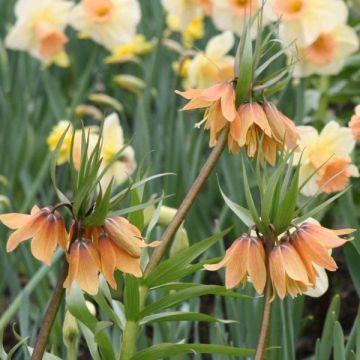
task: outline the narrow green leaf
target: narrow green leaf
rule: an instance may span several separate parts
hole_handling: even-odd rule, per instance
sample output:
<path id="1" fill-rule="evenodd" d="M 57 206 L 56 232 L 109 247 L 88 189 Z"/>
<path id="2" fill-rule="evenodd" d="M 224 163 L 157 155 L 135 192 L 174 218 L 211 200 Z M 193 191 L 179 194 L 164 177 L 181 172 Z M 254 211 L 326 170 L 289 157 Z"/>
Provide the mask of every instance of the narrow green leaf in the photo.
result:
<path id="1" fill-rule="evenodd" d="M 140 306 L 139 283 L 139 279 L 131 275 L 125 274 L 125 290 L 124 297 L 125 313 L 127 321 L 133 321 L 137 320 L 139 312 Z"/>
<path id="2" fill-rule="evenodd" d="M 157 286 L 168 282 L 173 281 L 178 279 L 178 274 L 182 272 L 189 264 L 214 244 L 225 236 L 229 232 L 231 228 L 225 230 L 208 238 L 196 243 L 190 247 L 182 250 L 177 253 L 173 256 L 166 260 L 161 262 L 144 280 L 145 284 L 149 287 Z"/>
<path id="3" fill-rule="evenodd" d="M 328 309 L 327 315 L 325 321 L 320 342 L 319 351 L 319 356 L 321 360 L 326 360 L 330 358 L 331 353 L 333 346 L 333 337 L 334 327 L 339 315 L 340 305 L 340 295 L 335 295 Z"/>
<path id="4" fill-rule="evenodd" d="M 153 314 L 155 312 L 161 311 L 171 307 L 173 307 L 195 297 L 206 295 L 210 295 L 226 296 L 238 298 L 249 298 L 251 297 L 232 291 L 228 290 L 221 286 L 213 285 L 199 285 L 186 289 L 178 291 L 160 299 L 151 304 L 147 305 L 144 309 L 140 314 L 140 318 Z"/>
<path id="5" fill-rule="evenodd" d="M 209 344 L 176 344 L 164 343 L 162 344 L 154 345 L 146 349 L 139 352 L 130 359 L 133 360 L 152 360 L 166 358 L 174 358 L 174 356 L 184 354 L 194 354 L 198 353 L 205 354 L 217 354 L 227 356 L 250 356 L 254 355 L 255 351 L 253 349 L 239 348 L 221 345 Z"/>
<path id="6" fill-rule="evenodd" d="M 255 224 L 252 218 L 251 214 L 249 210 L 237 204 L 231 200 L 225 195 L 220 186 L 220 184 L 218 184 L 220 191 L 221 194 L 226 204 L 233 212 L 244 224 L 250 228 L 251 227 Z"/>
<path id="7" fill-rule="evenodd" d="M 111 360 L 115 360 L 115 356 L 112 344 L 104 331 L 99 332 L 95 335 L 97 328 L 98 321 L 89 311 L 86 305 L 84 296 L 82 292 L 78 286 L 74 284 L 71 289 L 68 293 L 66 297 L 66 303 L 69 311 L 91 331 L 99 347 L 99 349 L 104 358 Z"/>
<path id="8" fill-rule="evenodd" d="M 212 316 L 206 314 L 191 312 L 172 311 L 168 312 L 159 313 L 145 317 L 140 321 L 140 325 L 144 325 L 152 323 L 164 322 L 171 321 L 190 321 L 211 322 L 215 322 L 227 324 L 236 323 L 236 321 L 230 320 L 218 319 Z"/>
<path id="9" fill-rule="evenodd" d="M 334 360 L 344 360 L 346 359 L 345 355 L 344 336 L 342 328 L 339 322 L 337 321 L 336 320 L 334 327 Z"/>
<path id="10" fill-rule="evenodd" d="M 250 90 L 251 90 L 253 70 L 253 53 L 251 36 L 251 32 L 249 27 L 247 27 L 243 38 L 243 46 L 239 46 L 240 53 L 236 54 L 239 60 L 239 67 L 238 72 L 236 68 L 235 73 L 238 73 L 238 79 L 236 87 L 236 106 L 238 106 L 242 103 L 248 100 Z"/>

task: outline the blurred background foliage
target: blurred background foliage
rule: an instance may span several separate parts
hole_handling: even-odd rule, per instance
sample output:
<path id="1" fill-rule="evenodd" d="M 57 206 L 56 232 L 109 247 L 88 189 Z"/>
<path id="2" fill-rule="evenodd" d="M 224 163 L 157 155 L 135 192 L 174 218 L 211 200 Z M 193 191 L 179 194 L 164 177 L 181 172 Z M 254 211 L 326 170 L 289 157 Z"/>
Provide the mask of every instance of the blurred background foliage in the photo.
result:
<path id="1" fill-rule="evenodd" d="M 192 127 L 199 113 L 184 114 L 178 110 L 183 103 L 173 91 L 181 88 L 181 80 L 170 65 L 179 59 L 179 55 L 162 45 L 162 37 L 166 22 L 159 0 L 140 0 L 143 15 L 138 31 L 156 42 L 154 50 L 139 64 L 133 63 L 110 65 L 104 63 L 106 51 L 91 41 L 78 40 L 72 29 L 68 30 L 72 40 L 68 47 L 71 65 L 68 69 L 52 67 L 44 68 L 26 53 L 5 50 L 3 40 L 9 26 L 14 20 L 13 11 L 15 0 L 0 0 L 0 195 L 0 211 L 28 211 L 33 203 L 46 204 L 54 202 L 56 198 L 49 176 L 51 154 L 45 141 L 53 126 L 62 119 L 80 122 L 75 110 L 80 104 L 93 104 L 88 95 L 100 92 L 112 96 L 122 104 L 121 124 L 128 139 L 133 135 L 132 145 L 135 149 L 138 163 L 144 162 L 151 174 L 173 172 L 177 175 L 151 182 L 146 188 L 144 200 L 156 193 L 170 195 L 163 203 L 177 208 L 209 152 L 207 134 Z M 360 290 L 360 248 L 350 243 L 334 254 L 341 270 L 330 275 L 330 288 L 323 297 L 316 299 L 301 296 L 293 300 L 288 298 L 283 302 L 276 300 L 272 317 L 269 346 L 282 346 L 269 353 L 268 359 L 283 359 L 308 358 L 325 360 L 333 356 L 337 359 L 360 359 L 360 322 L 357 314 Z M 150 324 L 141 335 L 138 348 L 147 348 L 152 338 L 154 344 L 162 342 L 205 342 L 255 348 L 261 314 L 262 301 L 250 287 L 236 290 L 255 297 L 251 299 L 222 298 L 215 296 L 206 296 L 183 303 L 180 307 L 183 311 L 200 311 L 220 318 L 238 321 L 232 324 L 193 322 Z M 21 303 L 15 316 L 0 322 L 6 350 L 15 344 L 14 331 L 33 343 L 52 288 L 55 284 L 58 264 L 49 269 L 30 256 L 27 244 L 22 245 L 17 252 L 7 254 L 5 250 L 7 231 L 1 226 L 0 233 L 0 315 L 6 311 L 21 293 Z M 336 119 L 343 125 L 347 124 L 353 112 L 354 106 L 360 103 L 360 52 L 348 59 L 346 68 L 335 77 L 315 76 L 294 82 L 290 81 L 284 90 L 277 96 L 279 108 L 298 124 L 314 122 L 319 129 L 329 120 Z M 202 257 L 209 258 L 221 256 L 228 244 L 246 229 L 225 205 L 219 194 L 217 179 L 228 196 L 238 204 L 245 204 L 242 182 L 240 157 L 225 153 L 184 223 L 191 245 L 228 226 L 233 226 L 224 243 L 218 242 Z M 324 224 L 332 227 L 351 226 L 359 229 L 360 179 L 354 179 L 350 190 L 322 215 Z M 134 93 L 123 89 L 114 82 L 114 75 L 131 74 L 143 80 L 145 86 Z M 211 284 L 223 284 L 222 273 L 216 274 L 199 271 L 187 278 L 187 282 Z M 51 342 L 55 347 L 62 344 L 62 311 L 51 334 Z M 66 190 L 69 184 L 67 166 L 58 168 L 59 185 Z M 206 36 L 197 45 L 200 49 L 215 32 L 212 23 L 206 21 Z M 360 16 L 354 7 L 350 22 L 357 30 L 360 26 Z M 209 358 L 220 360 L 223 356 L 192 355 L 194 359 Z M 114 110 L 108 106 L 101 106 L 100 110 L 106 115 Z M 157 239 L 162 230 L 156 227 L 150 238 Z M 153 291 L 153 300 L 163 297 L 162 291 Z M 94 123 L 90 117 L 81 117 L 85 124 Z M 360 152 L 355 152 L 355 163 L 360 165 Z M 14 357 L 20 359 L 25 354 L 20 352 Z M 277 61 L 284 66 L 286 60 L 282 58 Z M 106 315 L 100 311 L 100 317 L 106 319 Z M 360 242 L 360 232 L 355 241 Z"/>

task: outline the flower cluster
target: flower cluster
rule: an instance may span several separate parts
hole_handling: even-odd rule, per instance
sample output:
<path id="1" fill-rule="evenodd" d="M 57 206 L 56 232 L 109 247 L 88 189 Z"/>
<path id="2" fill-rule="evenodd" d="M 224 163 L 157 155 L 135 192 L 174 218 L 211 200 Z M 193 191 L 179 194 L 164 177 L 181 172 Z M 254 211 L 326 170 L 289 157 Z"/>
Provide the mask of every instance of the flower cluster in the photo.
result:
<path id="1" fill-rule="evenodd" d="M 338 247 L 353 239 L 340 238 L 340 235 L 347 235 L 353 232 L 353 229 L 330 230 L 313 221 L 309 220 L 297 227 L 292 231 L 278 237 L 274 241 L 261 235 L 255 236 L 245 234 L 235 241 L 227 251 L 222 261 L 217 264 L 205 265 L 206 270 L 214 271 L 226 267 L 225 280 L 225 287 L 234 288 L 241 282 L 244 286 L 249 278 L 258 294 L 263 294 L 268 276 L 272 285 L 274 298 L 276 292 L 282 300 L 287 294 L 293 297 L 305 293 L 310 289 L 316 288 L 320 273 L 319 268 L 323 268 L 329 271 L 334 271 L 338 268 L 330 253 L 331 249 Z"/>
<path id="2" fill-rule="evenodd" d="M 229 124 L 230 128 L 228 139 L 228 146 L 230 151 L 234 153 L 239 152 L 241 147 L 246 147 L 249 156 L 254 157 L 257 153 L 260 146 L 262 147 L 262 154 L 269 163 L 273 165 L 275 164 L 277 152 L 286 146 L 289 150 L 297 147 L 298 134 L 297 130 L 293 122 L 277 109 L 274 104 L 267 102 L 263 104 L 256 102 L 245 103 L 236 108 L 235 103 L 235 92 L 232 83 L 228 82 L 223 82 L 214 85 L 207 89 L 191 89 L 184 92 L 177 91 L 177 93 L 190 101 L 182 110 L 189 110 L 201 108 L 207 108 L 202 121 L 195 126 L 200 127 L 203 123 L 205 128 L 210 130 L 210 147 L 215 146 L 220 132 Z"/>
<path id="3" fill-rule="evenodd" d="M 32 210 L 30 215 L 16 213 L 0 214 L 0 221 L 14 231 L 8 240 L 7 247 L 8 252 L 15 250 L 20 243 L 31 238 L 31 251 L 34 257 L 50 266 L 56 248 L 60 246 L 66 253 L 66 258 L 69 264 L 69 270 L 64 286 L 69 289 L 75 280 L 79 287 L 90 294 L 96 294 L 99 286 L 98 276 L 100 272 L 114 289 L 117 285 L 114 276 L 115 269 L 138 277 L 142 276 L 140 261 L 141 249 L 147 246 L 158 246 L 158 241 L 150 244 L 145 243 L 138 228 L 128 222 L 124 217 L 110 216 L 106 218 L 104 225 L 99 227 L 81 228 L 78 222 L 73 223 L 68 234 L 63 217 L 57 212 L 55 207 L 45 207 L 40 209 L 35 206 Z"/>
<path id="4" fill-rule="evenodd" d="M 118 185 L 124 183 L 134 171 L 136 168 L 135 154 L 134 149 L 130 146 L 125 146 L 123 131 L 120 125 L 120 120 L 115 112 L 105 118 L 101 135 L 100 128 L 94 126 L 85 128 L 85 132 L 89 139 L 88 153 L 91 153 L 98 140 L 99 136 L 102 135 L 102 143 L 101 152 L 103 160 L 99 172 L 101 173 L 119 151 L 124 148 L 121 155 L 121 159 L 114 162 L 106 172 L 101 180 L 101 185 L 104 190 L 113 178 Z M 74 137 L 73 152 L 73 160 L 75 168 L 79 171 L 80 163 L 82 140 L 82 130 L 74 130 L 72 124 L 68 121 L 63 120 L 58 123 L 50 134 L 47 140 L 51 152 L 55 150 L 64 132 L 69 128 L 62 142 L 57 161 L 58 165 L 64 164 L 70 158 L 72 138 Z"/>
<path id="5" fill-rule="evenodd" d="M 139 38 L 136 38 L 136 29 L 141 16 L 139 3 L 135 0 L 83 0 L 77 5 L 70 1 L 64 0 L 46 0 L 35 2 L 31 0 L 19 0 L 16 5 L 15 12 L 17 20 L 15 24 L 10 30 L 5 41 L 7 47 L 12 49 L 26 51 L 46 64 L 54 63 L 60 66 L 67 66 L 69 61 L 65 51 L 65 44 L 69 41 L 65 33 L 67 25 L 71 25 L 78 33 L 80 38 L 89 38 L 103 46 L 110 51 L 114 53 L 112 58 L 117 57 L 124 58 L 124 52 L 133 56 L 147 52 L 152 48 L 143 38 L 139 44 Z M 126 45 L 126 50 L 122 47 Z"/>

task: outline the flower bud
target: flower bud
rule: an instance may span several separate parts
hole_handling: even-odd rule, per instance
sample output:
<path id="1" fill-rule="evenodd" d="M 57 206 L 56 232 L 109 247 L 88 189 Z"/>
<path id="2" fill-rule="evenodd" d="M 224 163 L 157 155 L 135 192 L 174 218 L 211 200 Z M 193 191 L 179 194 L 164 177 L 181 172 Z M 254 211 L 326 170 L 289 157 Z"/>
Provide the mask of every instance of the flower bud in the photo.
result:
<path id="1" fill-rule="evenodd" d="M 187 232 L 185 228 L 184 227 L 180 227 L 175 236 L 175 238 L 170 249 L 170 256 L 172 256 L 176 254 L 180 251 L 185 249 L 189 247 L 189 241 Z"/>
<path id="2" fill-rule="evenodd" d="M 68 311 L 66 311 L 62 330 L 63 338 L 64 343 L 66 347 L 70 347 L 76 345 L 79 339 L 79 329 L 76 318 Z"/>

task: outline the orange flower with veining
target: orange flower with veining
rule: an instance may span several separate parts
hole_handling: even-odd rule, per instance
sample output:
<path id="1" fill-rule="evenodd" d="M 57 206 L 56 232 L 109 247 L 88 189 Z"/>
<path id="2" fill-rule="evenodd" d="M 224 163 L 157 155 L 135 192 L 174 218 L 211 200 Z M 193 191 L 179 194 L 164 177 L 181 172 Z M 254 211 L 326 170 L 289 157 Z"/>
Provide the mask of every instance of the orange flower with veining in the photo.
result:
<path id="1" fill-rule="evenodd" d="M 52 257 L 58 244 L 65 250 L 67 246 L 67 235 L 64 221 L 60 214 L 52 211 L 48 206 L 41 209 L 35 206 L 32 210 L 30 215 L 26 214 L 14 213 L 0 214 L 0 221 L 6 226 L 15 231 L 10 236 L 7 243 L 7 251 L 10 252 L 17 248 L 20 243 L 29 239 L 31 239 L 31 251 L 34 257 L 48 265 L 50 265 Z"/>
<path id="2" fill-rule="evenodd" d="M 282 299 L 288 294 L 293 297 L 306 291 L 310 284 L 306 268 L 300 256 L 293 246 L 290 242 L 284 242 L 275 246 L 270 253 L 269 258 L 269 263 L 270 275 L 274 291 L 278 294 L 281 299 Z"/>
<path id="3" fill-rule="evenodd" d="M 316 269 L 316 265 L 330 271 L 334 271 L 338 268 L 329 250 L 341 246 L 352 238 L 346 239 L 340 238 L 341 235 L 347 235 L 355 231 L 354 229 L 347 229 L 333 230 L 325 228 L 318 224 L 307 221 L 298 227 L 293 233 L 282 238 L 278 244 L 270 251 L 269 260 L 270 275 L 274 290 L 282 300 L 288 294 L 293 297 L 306 292 L 310 287 L 315 288 L 319 274 Z"/>
<path id="4" fill-rule="evenodd" d="M 231 152 L 238 152 L 241 147 L 245 146 L 249 157 L 254 157 L 258 151 L 260 145 L 262 145 L 262 151 L 265 158 L 271 165 L 275 165 L 277 151 L 283 149 L 285 145 L 289 149 L 294 149 L 297 145 L 299 137 L 297 130 L 293 122 L 278 110 L 275 105 L 266 102 L 262 107 L 259 103 L 253 102 L 246 104 L 241 104 L 238 110 L 238 115 L 230 127 L 229 140 L 229 147 Z"/>
<path id="5" fill-rule="evenodd" d="M 219 134 L 228 122 L 233 122 L 237 115 L 235 104 L 235 92 L 233 86 L 227 82 L 223 82 L 214 85 L 207 89 L 192 89 L 182 92 L 177 90 L 176 93 L 189 100 L 188 104 L 184 106 L 182 110 L 190 110 L 202 108 L 206 108 L 206 110 L 202 121 L 195 126 L 199 127 L 204 123 L 204 128 L 210 130 L 210 145 L 211 147 L 215 146 Z"/>
<path id="6" fill-rule="evenodd" d="M 205 269 L 212 271 L 216 271 L 224 267 L 226 268 L 225 275 L 225 285 L 227 289 L 235 288 L 240 282 L 244 286 L 246 283 L 249 276 L 257 293 L 261 294 L 263 293 L 266 281 L 265 252 L 264 247 L 261 241 L 255 237 L 244 234 L 239 239 L 235 240 L 231 246 L 226 252 L 222 261 L 217 264 L 210 264 L 204 265 Z"/>
<path id="7" fill-rule="evenodd" d="M 351 117 L 351 121 L 349 122 L 349 126 L 351 129 L 354 139 L 359 140 L 360 140 L 360 105 L 357 105 L 355 109 L 355 114 Z"/>
<path id="8" fill-rule="evenodd" d="M 67 259 L 69 266 L 68 275 L 64 283 L 64 287 L 70 290 L 73 283 L 75 281 L 81 289 L 94 296 L 98 292 L 99 284 L 98 275 L 101 269 L 101 264 L 98 252 L 94 244 L 89 240 L 85 239 L 81 239 L 75 241 L 71 246 Z"/>

